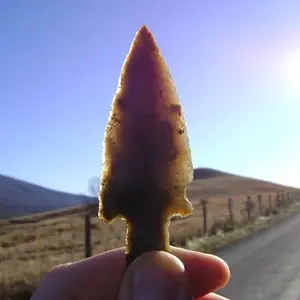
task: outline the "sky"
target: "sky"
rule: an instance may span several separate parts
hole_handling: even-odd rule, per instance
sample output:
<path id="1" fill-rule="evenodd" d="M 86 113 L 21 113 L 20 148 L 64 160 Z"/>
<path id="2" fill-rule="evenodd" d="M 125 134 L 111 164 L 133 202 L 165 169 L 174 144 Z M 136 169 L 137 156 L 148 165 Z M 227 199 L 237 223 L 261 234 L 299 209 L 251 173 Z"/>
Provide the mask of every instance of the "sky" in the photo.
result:
<path id="1" fill-rule="evenodd" d="M 31 0 L 0 0 L 0 174 L 11 176 L 54 189 L 76 193 L 88 193 L 88 181 L 90 177 L 99 176 L 101 170 L 103 134 L 113 96 L 116 90 L 121 67 L 135 33 L 143 23 L 150 29 L 170 70 L 182 105 L 190 142 L 194 167 L 210 167 L 234 173 L 300 187 L 300 10 L 300 0 L 254 0 L 248 1 L 198 0 L 176 1 L 167 0 L 131 1 L 53 0 L 49 1 Z"/>

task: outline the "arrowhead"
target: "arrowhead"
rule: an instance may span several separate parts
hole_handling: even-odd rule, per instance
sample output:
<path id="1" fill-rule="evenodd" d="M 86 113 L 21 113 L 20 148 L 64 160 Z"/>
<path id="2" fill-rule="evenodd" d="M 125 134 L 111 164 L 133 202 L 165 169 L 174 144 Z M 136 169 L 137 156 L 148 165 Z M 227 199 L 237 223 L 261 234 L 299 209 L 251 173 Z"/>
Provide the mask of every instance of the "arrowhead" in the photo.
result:
<path id="1" fill-rule="evenodd" d="M 152 210 L 163 210 L 170 215 L 175 214 L 187 215 L 191 213 L 192 209 L 186 198 L 186 185 L 193 179 L 193 168 L 191 160 L 191 154 L 182 111 L 172 78 L 150 31 L 143 25 L 136 33 L 122 68 L 119 80 L 119 86 L 113 100 L 110 116 L 105 130 L 103 160 L 100 199 L 101 204 L 100 213 L 107 220 L 111 220 L 117 216 L 133 218 L 130 214 L 142 215 Z"/>

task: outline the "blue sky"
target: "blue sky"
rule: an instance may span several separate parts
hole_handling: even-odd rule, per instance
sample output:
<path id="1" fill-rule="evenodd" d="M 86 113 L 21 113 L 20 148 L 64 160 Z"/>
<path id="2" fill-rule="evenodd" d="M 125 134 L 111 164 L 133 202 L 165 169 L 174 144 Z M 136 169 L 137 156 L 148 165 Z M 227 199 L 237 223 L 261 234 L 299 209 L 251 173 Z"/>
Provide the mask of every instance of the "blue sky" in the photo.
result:
<path id="1" fill-rule="evenodd" d="M 236 173 L 300 187 L 300 39 L 300 0 L 215 1 L 205 0 L 185 1 L 158 0 L 144 1 L 93 1 L 61 0 L 43 1 L 38 0 L 18 1 L 1 0 L 0 9 L 0 174 L 9 175 L 55 189 L 79 193 L 87 193 L 88 178 L 100 174 L 103 136 L 104 128 L 122 64 L 135 33 L 142 24 L 146 24 L 152 32 L 165 60 L 168 64 L 182 104 L 189 134 L 194 166 L 210 167 Z"/>

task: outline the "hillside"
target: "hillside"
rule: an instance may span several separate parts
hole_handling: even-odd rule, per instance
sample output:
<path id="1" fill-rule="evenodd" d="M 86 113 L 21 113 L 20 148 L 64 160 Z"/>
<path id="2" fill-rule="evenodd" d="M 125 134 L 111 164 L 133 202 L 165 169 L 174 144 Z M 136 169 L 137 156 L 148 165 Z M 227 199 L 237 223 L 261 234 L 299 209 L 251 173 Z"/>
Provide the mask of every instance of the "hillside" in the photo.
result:
<path id="1" fill-rule="evenodd" d="M 231 175 L 231 174 L 221 171 L 210 168 L 195 168 L 194 171 L 194 180 L 205 179 L 209 178 L 213 178 L 222 176 Z"/>
<path id="2" fill-rule="evenodd" d="M 0 218 L 5 218 L 25 215 L 26 214 L 35 213 L 79 205 L 91 200 L 91 198 L 83 195 L 77 195 L 53 190 L 7 176 L 0 175 Z"/>
<path id="3" fill-rule="evenodd" d="M 85 196 L 56 191 L 49 189 L 30 183 L 10 177 L 0 175 L 0 218 L 8 218 L 22 216 L 30 214 L 47 212 L 48 211 L 59 210 L 50 213 L 50 215 L 57 215 L 60 211 L 66 213 L 70 207 L 70 213 L 72 214 L 79 209 L 78 207 L 88 201 L 92 202 L 92 198 Z M 196 168 L 194 171 L 194 180 L 188 187 L 188 195 L 192 203 L 202 197 L 229 196 L 236 196 L 248 194 L 274 192 L 284 188 L 280 185 L 264 181 L 235 175 L 209 168 Z"/>
<path id="4" fill-rule="evenodd" d="M 93 200 L 91 197 L 62 192 L 53 190 L 7 176 L 0 175 L 0 218 L 6 218 L 22 216 L 30 214 L 38 213 L 77 206 Z M 277 184 L 231 174 L 209 168 L 196 168 L 194 171 L 194 179 L 188 188 L 188 195 L 191 199 L 191 201 L 195 201 L 201 197 L 236 195 L 247 193 L 251 194 L 256 193 L 272 192 L 280 190 L 282 186 Z"/>
<path id="5" fill-rule="evenodd" d="M 297 190 L 296 188 L 285 186 L 278 184 L 258 179 L 251 178 L 228 173 L 208 168 L 198 168 L 194 170 L 194 180 L 189 184 L 188 189 L 188 195 L 191 199 L 195 196 L 199 197 L 226 196 L 233 196 L 257 193 L 263 193 L 279 191 L 282 189 L 286 189 Z"/>

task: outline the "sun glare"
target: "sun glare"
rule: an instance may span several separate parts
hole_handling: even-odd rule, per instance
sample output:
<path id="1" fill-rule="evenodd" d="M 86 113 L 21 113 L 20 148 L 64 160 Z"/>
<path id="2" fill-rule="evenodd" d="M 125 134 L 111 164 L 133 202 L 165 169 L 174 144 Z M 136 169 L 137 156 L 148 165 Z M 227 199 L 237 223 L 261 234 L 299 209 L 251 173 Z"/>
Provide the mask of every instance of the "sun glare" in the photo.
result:
<path id="1" fill-rule="evenodd" d="M 292 53 L 290 53 L 285 57 L 283 66 L 284 80 L 285 87 L 287 88 L 289 93 L 291 93 L 296 96 L 299 96 L 299 101 L 300 99 L 300 50 Z"/>

